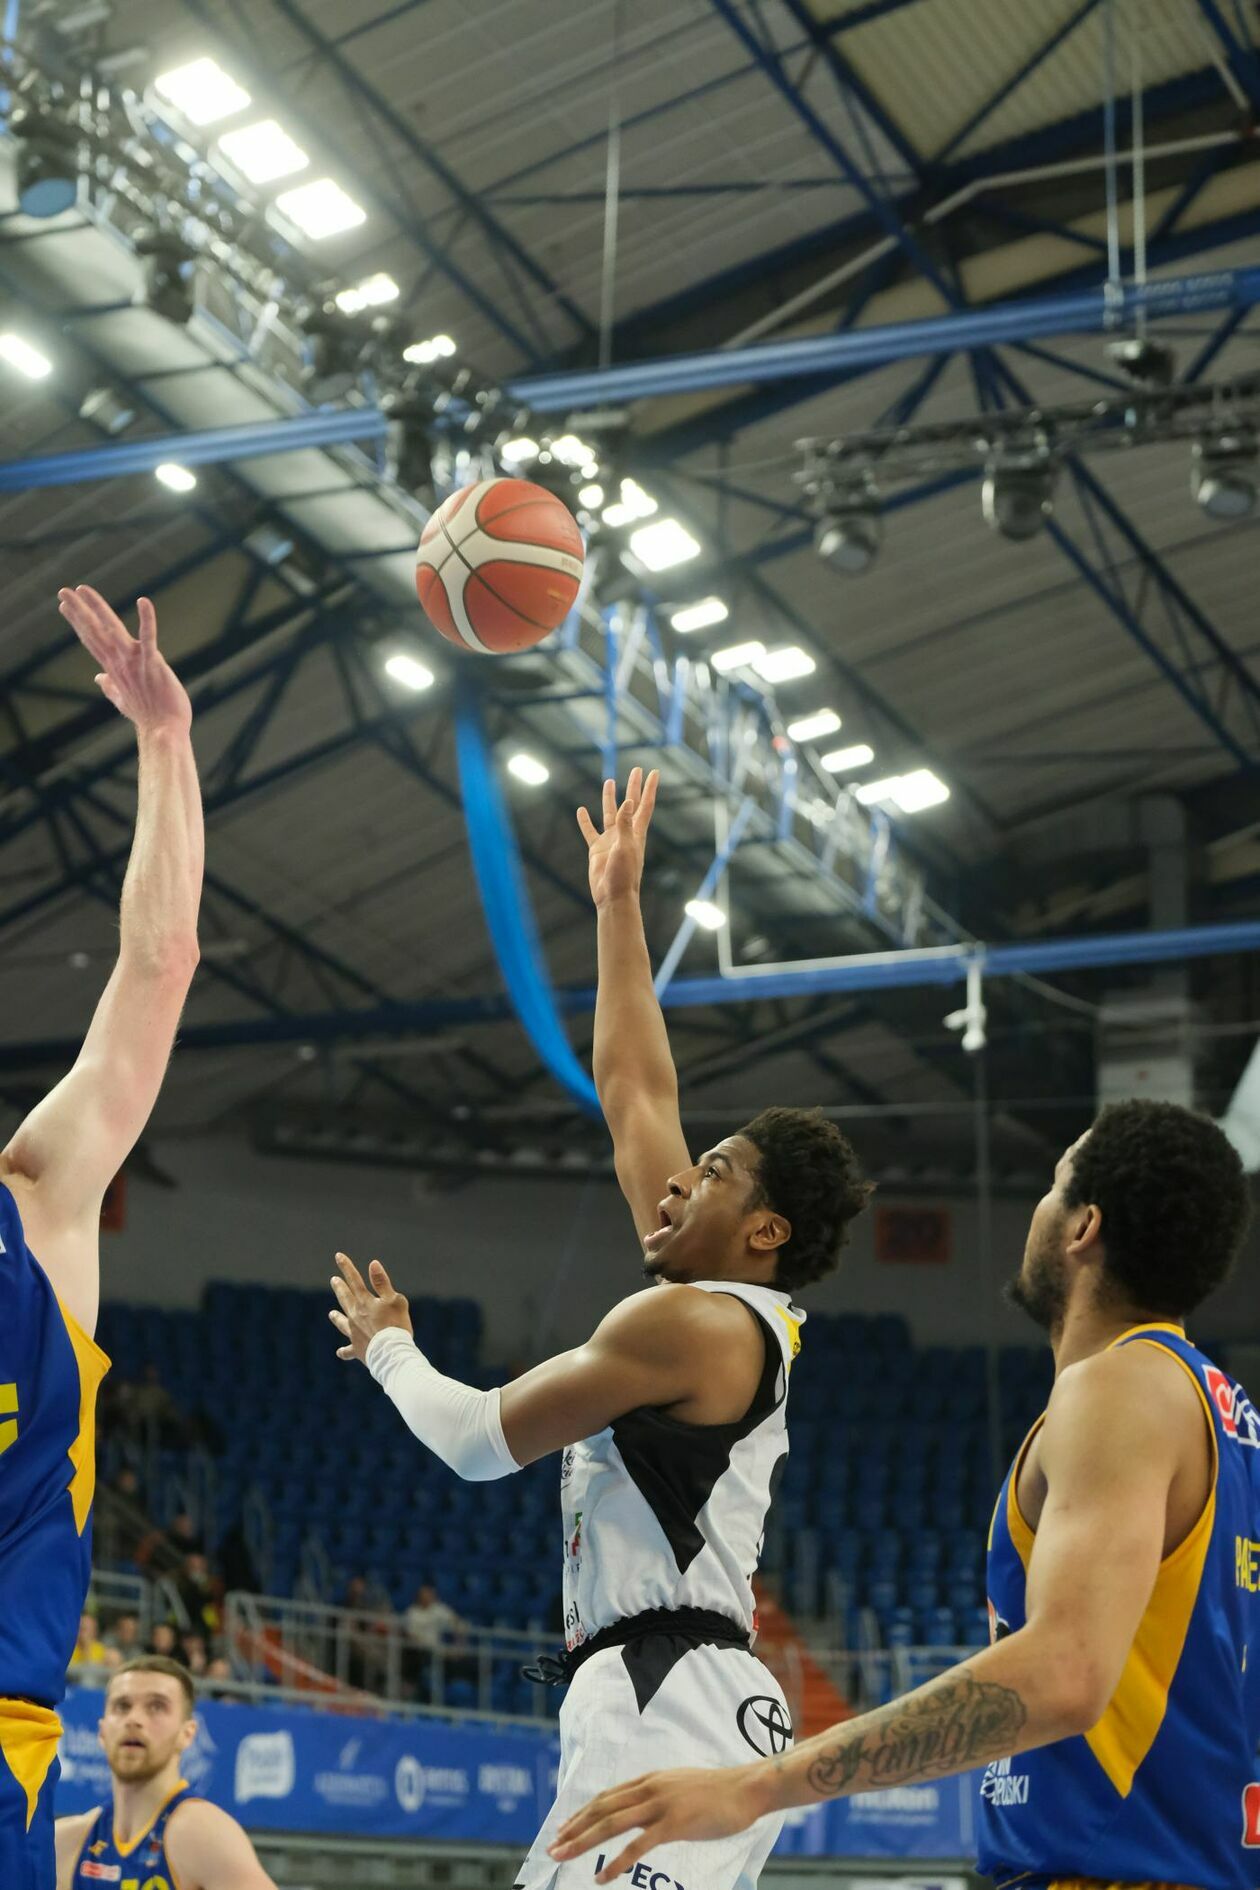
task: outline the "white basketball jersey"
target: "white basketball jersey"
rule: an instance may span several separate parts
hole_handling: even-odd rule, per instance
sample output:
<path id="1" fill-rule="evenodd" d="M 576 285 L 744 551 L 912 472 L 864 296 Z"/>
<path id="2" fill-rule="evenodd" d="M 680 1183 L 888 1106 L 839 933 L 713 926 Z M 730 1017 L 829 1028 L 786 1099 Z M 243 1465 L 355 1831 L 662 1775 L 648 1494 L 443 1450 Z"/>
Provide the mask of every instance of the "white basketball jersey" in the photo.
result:
<path id="1" fill-rule="evenodd" d="M 680 1421 L 659 1408 L 640 1407 L 563 1453 L 561 1487 L 565 1535 L 564 1590 L 566 1644 L 571 1650 L 614 1621 L 658 1609 L 696 1608 L 714 1611 L 752 1631 L 754 1619 L 752 1579 L 758 1565 L 775 1474 L 787 1455 L 786 1403 L 788 1377 L 805 1316 L 785 1293 L 753 1284 L 696 1281 L 697 1289 L 737 1297 L 748 1305 L 764 1332 L 765 1363 L 758 1389 L 744 1417 L 730 1424 L 703 1426 Z"/>

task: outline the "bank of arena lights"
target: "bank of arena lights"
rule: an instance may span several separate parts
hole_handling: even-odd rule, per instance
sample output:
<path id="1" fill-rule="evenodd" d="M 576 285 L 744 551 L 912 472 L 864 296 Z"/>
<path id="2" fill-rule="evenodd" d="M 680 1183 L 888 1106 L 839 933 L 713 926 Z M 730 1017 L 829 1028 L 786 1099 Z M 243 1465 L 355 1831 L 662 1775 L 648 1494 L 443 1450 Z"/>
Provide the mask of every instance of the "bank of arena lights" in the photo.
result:
<path id="1" fill-rule="evenodd" d="M 1222 383 L 1164 385 L 1153 372 L 1150 379 L 1136 381 L 1133 391 L 1094 401 L 1048 407 L 991 411 L 960 419 L 801 441 L 798 480 L 816 520 L 815 543 L 820 556 L 834 569 L 856 576 L 874 563 L 882 534 L 881 499 L 897 487 L 970 470 L 982 474 L 982 515 L 994 530 L 1017 542 L 1033 538 L 1052 514 L 1056 481 L 1067 458 L 1184 442 L 1192 449 L 1192 494 L 1208 517 L 1228 521 L 1252 510 L 1260 484 L 1260 374 L 1252 373 Z"/>

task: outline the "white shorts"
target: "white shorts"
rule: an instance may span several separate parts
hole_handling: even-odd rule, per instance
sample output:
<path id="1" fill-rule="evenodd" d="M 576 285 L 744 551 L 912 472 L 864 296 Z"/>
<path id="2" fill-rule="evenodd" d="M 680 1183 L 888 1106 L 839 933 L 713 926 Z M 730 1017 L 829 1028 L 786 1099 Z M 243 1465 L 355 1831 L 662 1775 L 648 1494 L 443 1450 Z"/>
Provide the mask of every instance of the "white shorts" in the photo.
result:
<path id="1" fill-rule="evenodd" d="M 588 1659 L 571 1682 L 560 1715 L 561 1756 L 556 1800 L 516 1880 L 520 1890 L 588 1890 L 600 1865 L 598 1850 L 559 1865 L 546 1854 L 557 1827 L 601 1790 L 650 1771 L 691 1766 L 727 1767 L 789 1748 L 793 1738 L 783 1690 L 767 1668 L 742 1647 L 688 1644 L 662 1633 L 623 1647 L 607 1648 Z M 624 1882 L 638 1890 L 752 1890 L 784 1821 L 776 1814 L 725 1840 L 666 1843 L 647 1855 Z M 614 1851 L 631 1840 L 615 1840 Z"/>

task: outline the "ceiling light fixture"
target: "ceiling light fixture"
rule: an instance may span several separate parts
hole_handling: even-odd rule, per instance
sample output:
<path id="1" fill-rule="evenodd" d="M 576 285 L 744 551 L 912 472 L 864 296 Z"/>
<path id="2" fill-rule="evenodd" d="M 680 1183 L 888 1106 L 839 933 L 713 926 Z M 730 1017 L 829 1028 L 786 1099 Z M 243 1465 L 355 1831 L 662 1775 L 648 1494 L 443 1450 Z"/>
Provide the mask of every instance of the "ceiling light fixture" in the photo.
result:
<path id="1" fill-rule="evenodd" d="M 729 617 L 729 609 L 725 602 L 716 596 L 711 596 L 675 610 L 671 615 L 671 623 L 675 631 L 685 634 L 701 630 L 719 624 Z"/>
<path id="2" fill-rule="evenodd" d="M 218 141 L 218 148 L 250 184 L 261 186 L 302 171 L 310 164 L 309 156 L 275 119 L 266 119 L 223 134 Z"/>
<path id="3" fill-rule="evenodd" d="M 841 717 L 832 709 L 826 708 L 789 723 L 787 730 L 788 738 L 797 743 L 810 742 L 835 733 L 841 728 Z"/>
<path id="4" fill-rule="evenodd" d="M 203 57 L 159 75 L 154 81 L 154 88 L 160 97 L 180 111 L 185 118 L 198 127 L 203 127 L 244 109 L 250 102 L 250 95 L 210 57 Z"/>

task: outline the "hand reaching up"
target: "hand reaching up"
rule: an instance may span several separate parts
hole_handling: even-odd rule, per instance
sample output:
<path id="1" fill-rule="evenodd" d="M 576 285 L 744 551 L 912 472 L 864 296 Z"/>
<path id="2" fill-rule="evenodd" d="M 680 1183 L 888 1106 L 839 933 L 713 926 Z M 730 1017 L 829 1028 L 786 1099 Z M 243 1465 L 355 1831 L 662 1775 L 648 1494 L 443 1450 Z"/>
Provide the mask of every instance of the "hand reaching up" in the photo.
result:
<path id="1" fill-rule="evenodd" d="M 103 694 L 143 735 L 166 727 L 188 733 L 193 712 L 187 693 L 158 649 L 156 614 L 149 598 L 138 600 L 139 636 L 132 637 L 116 614 L 94 588 L 86 585 L 59 591 L 59 609 L 100 669 L 95 679 Z"/>
<path id="2" fill-rule="evenodd" d="M 603 829 L 599 831 L 585 807 L 577 809 L 577 822 L 588 847 L 588 866 L 590 890 L 597 909 L 618 898 L 638 893 L 643 871 L 647 835 L 655 805 L 660 774 L 654 769 L 644 782 L 643 770 L 637 766 L 630 774 L 623 803 L 618 808 L 615 781 L 604 782 L 602 806 Z"/>

